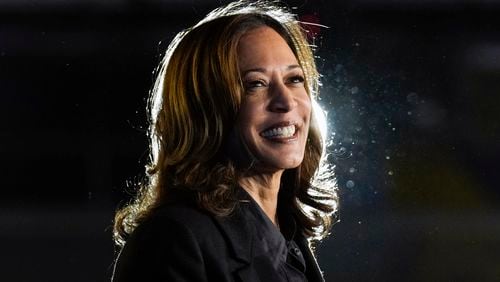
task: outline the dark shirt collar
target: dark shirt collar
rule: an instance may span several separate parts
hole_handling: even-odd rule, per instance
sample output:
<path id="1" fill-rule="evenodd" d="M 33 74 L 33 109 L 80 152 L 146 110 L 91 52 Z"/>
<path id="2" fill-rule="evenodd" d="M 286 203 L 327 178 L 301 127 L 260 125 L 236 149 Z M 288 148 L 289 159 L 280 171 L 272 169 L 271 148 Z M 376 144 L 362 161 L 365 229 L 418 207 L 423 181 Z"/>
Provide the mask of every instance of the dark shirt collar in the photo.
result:
<path id="1" fill-rule="evenodd" d="M 239 199 L 242 212 L 245 218 L 253 222 L 258 242 L 262 246 L 261 250 L 269 255 L 277 258 L 276 263 L 281 263 L 287 260 L 288 251 L 287 242 L 293 240 L 295 235 L 296 225 L 294 218 L 290 214 L 286 215 L 279 215 L 280 221 L 280 229 L 274 224 L 257 203 L 243 188 L 240 188 Z"/>
<path id="2" fill-rule="evenodd" d="M 275 229 L 279 232 L 280 230 L 286 241 L 289 241 L 294 239 L 297 228 L 296 222 L 292 214 L 282 212 L 278 214 L 279 222 L 279 229 L 273 224 L 269 218 L 257 203 L 246 190 L 240 187 L 238 190 L 237 197 L 239 200 L 240 204 L 244 205 L 251 206 L 254 212 L 260 212 L 260 216 L 262 216 L 264 221 L 269 224 Z"/>

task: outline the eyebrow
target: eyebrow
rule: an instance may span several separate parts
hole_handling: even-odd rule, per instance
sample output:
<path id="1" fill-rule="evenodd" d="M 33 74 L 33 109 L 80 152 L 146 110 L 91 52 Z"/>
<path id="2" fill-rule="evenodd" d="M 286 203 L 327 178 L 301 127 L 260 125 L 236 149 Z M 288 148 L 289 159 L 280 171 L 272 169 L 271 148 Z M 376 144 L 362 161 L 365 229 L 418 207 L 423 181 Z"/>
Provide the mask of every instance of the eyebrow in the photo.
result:
<path id="1" fill-rule="evenodd" d="M 252 72 L 257 72 L 266 73 L 266 69 L 264 68 L 253 68 L 251 69 L 250 69 L 243 71 L 242 76 L 244 76 L 249 73 Z M 288 71 L 293 69 L 300 68 L 301 70 L 301 66 L 296 64 L 292 65 L 290 65 L 286 67 L 287 72 Z"/>

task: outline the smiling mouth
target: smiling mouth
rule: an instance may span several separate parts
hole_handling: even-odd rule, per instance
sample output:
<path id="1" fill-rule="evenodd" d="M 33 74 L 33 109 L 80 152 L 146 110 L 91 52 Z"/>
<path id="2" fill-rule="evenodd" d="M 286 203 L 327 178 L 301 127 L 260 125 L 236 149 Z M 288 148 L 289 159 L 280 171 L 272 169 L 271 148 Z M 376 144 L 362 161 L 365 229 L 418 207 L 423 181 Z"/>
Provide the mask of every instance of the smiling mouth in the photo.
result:
<path id="1" fill-rule="evenodd" d="M 259 134 L 263 137 L 267 139 L 274 140 L 285 140 L 294 138 L 296 134 L 297 130 L 297 128 L 295 124 L 288 124 L 290 125 L 279 126 L 275 126 L 264 131 Z"/>

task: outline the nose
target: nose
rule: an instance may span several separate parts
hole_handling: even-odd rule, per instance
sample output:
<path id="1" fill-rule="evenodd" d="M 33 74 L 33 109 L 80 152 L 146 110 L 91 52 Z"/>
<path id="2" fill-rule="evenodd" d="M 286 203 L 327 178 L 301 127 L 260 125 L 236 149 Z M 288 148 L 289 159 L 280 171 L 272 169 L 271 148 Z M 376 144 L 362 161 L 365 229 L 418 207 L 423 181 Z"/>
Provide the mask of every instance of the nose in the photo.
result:
<path id="1" fill-rule="evenodd" d="M 271 87 L 270 91 L 271 97 L 269 105 L 269 110 L 273 112 L 283 113 L 288 112 L 292 110 L 297 106 L 297 102 L 290 89 L 283 83 L 277 83 Z"/>

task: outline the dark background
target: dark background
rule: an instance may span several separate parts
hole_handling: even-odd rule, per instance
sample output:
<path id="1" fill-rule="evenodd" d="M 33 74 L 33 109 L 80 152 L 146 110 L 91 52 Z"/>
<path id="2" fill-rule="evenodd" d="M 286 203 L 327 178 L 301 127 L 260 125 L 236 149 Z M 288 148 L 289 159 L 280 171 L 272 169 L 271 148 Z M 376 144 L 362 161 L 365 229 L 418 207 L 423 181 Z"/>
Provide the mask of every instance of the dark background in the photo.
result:
<path id="1" fill-rule="evenodd" d="M 336 166 L 340 199 L 340 222 L 334 226 L 331 236 L 318 246 L 319 259 L 328 281 L 500 281 L 500 199 L 498 163 L 500 159 L 499 130 L 500 94 L 500 2 L 484 0 L 396 1 L 386 0 L 326 1 L 287 1 L 301 19 L 329 26 L 320 30 L 316 40 L 319 69 L 323 73 L 322 103 L 328 111 L 329 127 L 334 134 L 329 158 Z M 145 100 L 153 80 L 152 73 L 168 43 L 175 33 L 199 20 L 210 10 L 227 1 L 125 0 L 102 1 L 92 0 L 65 1 L 61 0 L 0 1 L 0 173 L 1 178 L 0 215 L 0 281 L 110 281 L 115 249 L 110 238 L 114 210 L 130 198 L 130 184 L 140 179 L 147 156 Z"/>

